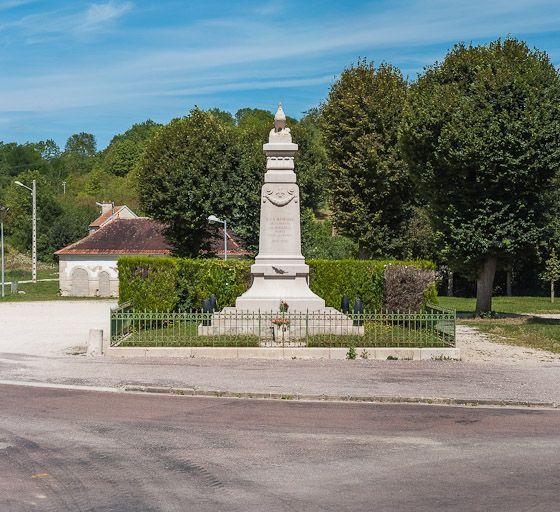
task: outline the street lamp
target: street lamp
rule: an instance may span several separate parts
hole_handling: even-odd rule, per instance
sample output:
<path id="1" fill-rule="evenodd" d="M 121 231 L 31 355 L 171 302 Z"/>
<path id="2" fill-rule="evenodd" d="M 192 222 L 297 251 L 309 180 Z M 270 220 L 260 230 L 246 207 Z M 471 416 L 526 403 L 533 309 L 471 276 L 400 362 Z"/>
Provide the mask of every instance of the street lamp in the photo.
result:
<path id="1" fill-rule="evenodd" d="M 32 180 L 32 187 L 28 187 L 19 181 L 15 181 L 15 184 L 24 188 L 31 192 L 32 196 L 32 282 L 36 284 L 37 278 L 37 247 L 36 226 L 36 222 L 37 218 L 36 213 L 36 180 Z"/>
<path id="2" fill-rule="evenodd" d="M 0 235 L 1 257 L 1 297 L 4 298 L 5 296 L 5 265 L 4 242 L 4 214 L 10 209 L 7 207 L 0 204 Z"/>
<path id="3" fill-rule="evenodd" d="M 207 220 L 212 223 L 213 222 L 215 222 L 220 223 L 224 225 L 224 260 L 227 260 L 227 222 L 226 220 L 222 220 L 220 219 L 214 215 L 210 215 Z"/>

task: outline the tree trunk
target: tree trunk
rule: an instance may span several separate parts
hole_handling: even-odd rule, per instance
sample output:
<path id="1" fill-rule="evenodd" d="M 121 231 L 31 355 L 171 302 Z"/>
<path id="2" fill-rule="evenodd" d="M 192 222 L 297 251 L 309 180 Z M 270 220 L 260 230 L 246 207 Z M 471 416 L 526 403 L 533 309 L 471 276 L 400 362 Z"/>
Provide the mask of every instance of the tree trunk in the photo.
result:
<path id="1" fill-rule="evenodd" d="M 551 303 L 554 303 L 555 299 L 555 289 L 554 280 L 551 280 Z"/>
<path id="2" fill-rule="evenodd" d="M 447 276 L 448 276 L 447 287 L 447 296 L 449 297 L 453 297 L 453 273 L 452 271 L 448 271 Z"/>
<path id="3" fill-rule="evenodd" d="M 508 297 L 511 297 L 512 295 L 512 270 L 510 269 L 511 270 L 507 270 L 506 277 L 506 293 Z"/>
<path id="4" fill-rule="evenodd" d="M 497 258 L 494 256 L 489 256 L 479 270 L 477 281 L 477 290 L 476 313 L 477 316 L 483 313 L 491 311 L 492 305 L 492 296 L 493 286 L 497 263 Z"/>

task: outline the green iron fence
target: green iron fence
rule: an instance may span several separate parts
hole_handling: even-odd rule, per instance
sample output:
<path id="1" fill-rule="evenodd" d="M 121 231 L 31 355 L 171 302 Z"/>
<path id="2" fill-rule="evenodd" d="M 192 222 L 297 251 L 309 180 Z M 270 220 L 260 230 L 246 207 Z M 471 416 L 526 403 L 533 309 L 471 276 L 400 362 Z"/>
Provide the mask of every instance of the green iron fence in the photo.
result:
<path id="1" fill-rule="evenodd" d="M 111 346 L 147 346 L 268 347 L 455 347 L 456 312 L 430 305 L 421 312 L 365 312 L 361 314 L 343 314 L 333 309 L 329 312 L 299 312 L 295 313 L 257 312 L 246 312 L 227 308 L 221 312 L 210 313 L 197 311 L 137 311 L 127 303 L 111 309 L 111 329 L 110 338 Z"/>

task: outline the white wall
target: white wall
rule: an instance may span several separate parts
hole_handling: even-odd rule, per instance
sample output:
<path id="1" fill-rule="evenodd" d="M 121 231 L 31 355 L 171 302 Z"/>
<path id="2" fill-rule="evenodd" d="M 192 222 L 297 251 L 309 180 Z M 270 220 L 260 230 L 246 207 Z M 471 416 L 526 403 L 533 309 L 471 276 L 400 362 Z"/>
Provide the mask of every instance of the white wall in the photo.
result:
<path id="1" fill-rule="evenodd" d="M 110 278 L 111 296 L 118 297 L 118 280 L 117 263 L 118 257 L 123 255 L 59 255 L 59 287 L 63 296 L 72 296 L 72 272 L 77 268 L 83 269 L 88 272 L 89 280 L 89 296 L 97 296 L 99 288 L 99 273 L 105 271 L 109 273 Z"/>

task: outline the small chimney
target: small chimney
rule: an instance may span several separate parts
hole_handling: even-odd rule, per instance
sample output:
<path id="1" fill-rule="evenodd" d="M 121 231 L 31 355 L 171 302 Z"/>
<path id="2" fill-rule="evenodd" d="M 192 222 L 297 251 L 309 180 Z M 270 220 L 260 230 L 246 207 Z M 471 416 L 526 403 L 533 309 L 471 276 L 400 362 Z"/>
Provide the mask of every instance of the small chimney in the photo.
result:
<path id="1" fill-rule="evenodd" d="M 111 212 L 112 214 L 114 207 L 114 203 L 110 202 L 111 203 L 97 203 L 101 208 L 101 213 L 102 215 L 106 213 Z"/>

